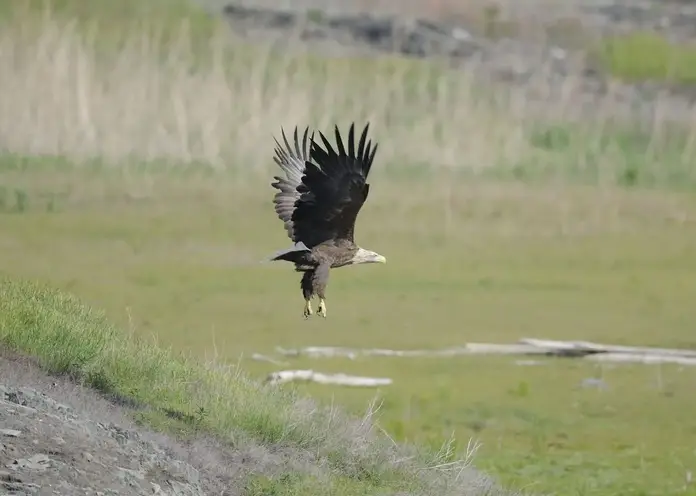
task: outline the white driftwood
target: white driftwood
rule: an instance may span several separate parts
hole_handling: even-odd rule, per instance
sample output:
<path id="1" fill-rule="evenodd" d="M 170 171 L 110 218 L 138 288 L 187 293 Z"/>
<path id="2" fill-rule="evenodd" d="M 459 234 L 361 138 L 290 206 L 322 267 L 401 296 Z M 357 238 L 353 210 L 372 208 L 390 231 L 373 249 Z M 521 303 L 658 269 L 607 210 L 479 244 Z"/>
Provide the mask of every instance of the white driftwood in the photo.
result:
<path id="1" fill-rule="evenodd" d="M 690 357 L 683 357 L 666 355 L 627 353 L 598 353 L 583 357 L 584 360 L 599 362 L 626 363 L 657 364 L 669 363 L 690 366 L 696 366 L 696 358 Z"/>
<path id="2" fill-rule="evenodd" d="M 673 363 L 685 365 L 696 365 L 696 350 L 642 347 L 605 344 L 583 341 L 566 341 L 524 338 L 513 344 L 467 343 L 462 346 L 441 349 L 425 350 L 359 349 L 341 347 L 329 347 L 313 346 L 295 349 L 276 348 L 277 352 L 287 357 L 332 358 L 344 357 L 354 360 L 360 357 L 376 356 L 387 357 L 445 357 L 483 355 L 494 355 L 551 356 L 569 358 L 583 358 L 593 361 L 602 362 L 655 364 L 660 363 Z"/>
<path id="3" fill-rule="evenodd" d="M 514 362 L 516 365 L 523 366 L 538 366 L 547 364 L 549 362 L 545 362 L 537 360 L 517 360 Z"/>
<path id="4" fill-rule="evenodd" d="M 266 381 L 272 384 L 280 384 L 295 381 L 306 381 L 324 384 L 358 387 L 373 387 L 384 386 L 392 384 L 391 378 L 379 378 L 352 376 L 340 373 L 336 374 L 325 374 L 309 370 L 285 370 L 271 373 L 267 378 Z"/>
<path id="5" fill-rule="evenodd" d="M 470 354 L 479 354 L 524 355 L 550 355 L 549 351 L 529 344 L 500 344 L 478 343 L 467 343 L 465 346 Z"/>
<path id="6" fill-rule="evenodd" d="M 584 341 L 564 341 L 546 340 L 530 338 L 524 338 L 519 341 L 520 343 L 533 346 L 544 349 L 556 350 L 558 352 L 575 352 L 579 354 L 614 353 L 629 354 L 669 356 L 688 357 L 696 358 L 696 350 L 676 349 L 644 347 L 627 346 L 619 345 L 607 345 Z"/>
<path id="7" fill-rule="evenodd" d="M 282 355 L 294 357 L 302 356 L 306 356 L 310 358 L 328 358 L 343 357 L 351 359 L 355 359 L 357 357 L 357 353 L 353 350 L 347 348 L 335 347 L 320 347 L 313 346 L 297 349 L 285 349 L 281 347 L 276 347 L 276 352 Z"/>
<path id="8" fill-rule="evenodd" d="M 553 353 L 547 349 L 525 344 L 500 344 L 478 343 L 468 343 L 464 346 L 433 350 L 407 350 L 375 349 L 357 349 L 338 347 L 322 347 L 316 346 L 293 349 L 275 348 L 278 353 L 285 356 L 305 356 L 311 358 L 332 358 L 343 357 L 351 359 L 355 359 L 361 356 L 406 357 L 445 357 L 481 354 L 528 355 L 549 355 Z"/>

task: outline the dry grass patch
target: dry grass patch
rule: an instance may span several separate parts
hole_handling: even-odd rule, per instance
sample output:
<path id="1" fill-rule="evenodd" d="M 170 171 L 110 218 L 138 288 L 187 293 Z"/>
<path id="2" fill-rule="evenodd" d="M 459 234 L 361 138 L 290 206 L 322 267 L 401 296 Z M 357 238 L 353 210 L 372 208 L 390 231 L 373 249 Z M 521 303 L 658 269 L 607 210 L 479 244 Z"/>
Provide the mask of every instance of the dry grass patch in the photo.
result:
<path id="1" fill-rule="evenodd" d="M 14 69 L 2 72 L 0 87 L 15 98 L 3 100 L 2 111 L 7 117 L 0 125 L 7 151 L 20 154 L 49 154 L 80 159 L 96 158 L 113 164 L 136 157 L 142 160 L 200 161 L 222 167 L 258 168 L 267 159 L 265 151 L 272 133 L 304 122 L 327 129 L 335 120 L 372 119 L 382 145 L 383 160 L 455 166 L 491 163 L 497 157 L 487 156 L 488 147 L 471 150 L 458 137 L 477 135 L 481 122 L 496 133 L 487 137 L 488 141 L 498 139 L 512 153 L 522 144 L 510 139 L 515 133 L 513 127 L 479 107 L 468 81 L 450 76 L 437 66 L 416 67 L 401 61 L 336 61 L 330 63 L 301 54 L 287 58 L 266 48 L 231 46 L 226 32 L 219 32 L 210 42 L 209 62 L 200 66 L 184 32 L 176 45 L 165 47 L 153 31 L 124 33 L 124 46 L 103 58 L 89 37 L 70 23 L 59 18 L 48 17 L 37 32 L 23 30 L 21 24 L 4 30 L 0 42 L 3 64 Z M 363 76 L 356 77 L 356 67 L 361 67 Z"/>
<path id="2" fill-rule="evenodd" d="M 391 173 L 414 174 L 441 167 L 478 175 L 534 180 L 548 178 L 613 185 L 691 185 L 696 178 L 690 165 L 696 151 L 696 131 L 681 126 L 666 134 L 661 132 L 663 115 L 658 112 L 645 125 L 635 126 L 612 111 L 621 107 L 608 96 L 599 113 L 588 119 L 575 99 L 579 89 L 571 77 L 561 94 L 549 94 L 539 79 L 528 87 L 498 88 L 491 92 L 474 84 L 475 64 L 463 71 L 452 71 L 437 63 L 390 58 L 320 58 L 297 49 L 290 54 L 268 47 L 231 43 L 228 34 L 218 25 L 201 55 L 200 42 L 183 23 L 175 43 L 171 43 L 155 21 L 125 26 L 119 43 L 106 47 L 97 43 L 98 21 L 88 29 L 61 16 L 47 15 L 37 19 L 34 15 L 5 26 L 0 35 L 0 63 L 13 69 L 0 74 L 0 90 L 13 96 L 0 102 L 0 126 L 5 152 L 21 155 L 52 155 L 76 161 L 98 161 L 108 164 L 123 164 L 129 161 L 199 163 L 220 168 L 267 172 L 269 166 L 268 142 L 281 126 L 310 125 L 325 130 L 354 121 L 370 120 L 380 147 L 380 161 Z M 167 30 L 175 29 L 168 19 Z"/>

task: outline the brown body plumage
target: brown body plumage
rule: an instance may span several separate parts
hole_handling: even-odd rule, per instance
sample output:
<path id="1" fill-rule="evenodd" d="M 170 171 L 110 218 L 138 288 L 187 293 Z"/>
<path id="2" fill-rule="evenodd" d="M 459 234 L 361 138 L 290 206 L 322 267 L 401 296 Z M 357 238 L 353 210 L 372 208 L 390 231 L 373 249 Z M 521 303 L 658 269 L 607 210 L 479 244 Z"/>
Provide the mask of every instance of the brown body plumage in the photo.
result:
<path id="1" fill-rule="evenodd" d="M 354 124 L 349 129 L 347 150 L 337 127 L 335 129 L 336 151 L 323 134 L 319 133 L 325 149 L 321 148 L 308 134 L 310 129 L 305 129 L 301 144 L 298 138 L 298 128 L 294 132 L 294 148 L 290 145 L 283 130 L 284 149 L 277 141 L 274 160 L 285 173 L 286 177 L 274 176 L 275 182 L 271 185 L 278 190 L 273 199 L 277 215 L 283 222 L 288 235 L 295 245 L 274 255 L 270 260 L 294 262 L 296 271 L 303 272 L 301 287 L 305 303 L 304 316 L 309 317 L 312 313 L 310 300 L 315 294 L 320 298 L 319 315 L 326 316 L 325 294 L 330 269 L 354 264 L 387 262 L 383 256 L 360 247 L 354 241 L 354 228 L 357 216 L 369 193 L 369 185 L 366 181 L 378 146 L 366 141 L 369 124 L 363 130 L 356 150 L 354 139 Z"/>

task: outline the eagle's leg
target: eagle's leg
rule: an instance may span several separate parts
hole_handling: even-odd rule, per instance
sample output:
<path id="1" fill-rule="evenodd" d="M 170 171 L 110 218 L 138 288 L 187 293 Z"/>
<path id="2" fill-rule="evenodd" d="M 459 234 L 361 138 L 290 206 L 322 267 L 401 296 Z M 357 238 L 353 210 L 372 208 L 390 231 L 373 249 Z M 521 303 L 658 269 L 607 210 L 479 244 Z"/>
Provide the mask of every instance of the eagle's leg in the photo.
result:
<path id="1" fill-rule="evenodd" d="M 301 282 L 301 287 L 305 301 L 305 305 L 303 313 L 305 319 L 308 319 L 313 313 L 311 303 L 311 299 L 314 292 L 312 280 L 314 271 L 306 271 L 303 275 Z"/>
<path id="2" fill-rule="evenodd" d="M 311 299 L 306 298 L 305 301 L 305 305 L 303 313 L 303 314 L 306 320 L 307 319 L 313 314 L 313 310 L 311 304 Z"/>
<path id="3" fill-rule="evenodd" d="M 327 308 L 325 298 L 326 287 L 328 282 L 330 265 L 328 264 L 321 264 L 315 269 L 313 279 L 314 292 L 316 293 L 320 300 L 318 310 L 318 314 L 325 318 L 327 315 Z"/>

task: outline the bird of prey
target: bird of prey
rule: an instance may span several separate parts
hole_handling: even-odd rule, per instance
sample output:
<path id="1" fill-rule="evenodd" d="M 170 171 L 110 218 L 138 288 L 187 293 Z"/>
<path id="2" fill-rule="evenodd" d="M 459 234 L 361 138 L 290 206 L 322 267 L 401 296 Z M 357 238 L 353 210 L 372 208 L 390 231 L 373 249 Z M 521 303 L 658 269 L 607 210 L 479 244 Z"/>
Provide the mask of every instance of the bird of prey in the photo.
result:
<path id="1" fill-rule="evenodd" d="M 271 186 L 278 190 L 273 199 L 275 210 L 294 246 L 272 255 L 270 261 L 285 261 L 293 263 L 296 271 L 303 273 L 300 286 L 305 300 L 304 313 L 305 320 L 313 314 L 311 299 L 316 295 L 319 299 L 318 314 L 325 318 L 327 313 L 326 292 L 330 269 L 349 265 L 371 263 L 386 263 L 386 257 L 361 247 L 354 242 L 354 228 L 357 216 L 368 195 L 370 185 L 366 182 L 377 148 L 371 140 L 366 142 L 369 122 L 363 130 L 356 148 L 353 123 L 350 127 L 346 146 L 337 125 L 335 129 L 336 144 L 334 149 L 325 136 L 319 132 L 324 149 L 314 139 L 314 131 L 308 138 L 309 128 L 305 128 L 301 143 L 298 137 L 298 127 L 294 131 L 294 146 L 290 145 L 281 127 L 285 148 L 274 137 L 276 145 L 274 160 L 285 173 L 285 177 L 275 176 Z"/>

